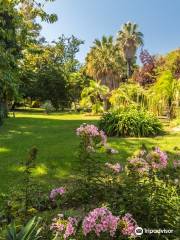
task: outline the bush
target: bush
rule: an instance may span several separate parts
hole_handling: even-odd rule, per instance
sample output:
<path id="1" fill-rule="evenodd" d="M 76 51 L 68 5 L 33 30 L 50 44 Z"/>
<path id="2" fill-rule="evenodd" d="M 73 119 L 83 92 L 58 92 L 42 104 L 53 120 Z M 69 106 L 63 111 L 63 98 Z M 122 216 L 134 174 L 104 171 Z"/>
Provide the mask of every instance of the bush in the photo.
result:
<path id="1" fill-rule="evenodd" d="M 42 108 L 44 108 L 46 113 L 48 114 L 54 111 L 55 111 L 55 110 L 51 102 L 52 101 L 47 100 L 42 106 Z"/>
<path id="2" fill-rule="evenodd" d="M 158 118 L 149 112 L 142 109 L 138 109 L 134 107 L 127 107 L 126 109 L 122 109 L 116 112 L 111 112 L 104 114 L 100 120 L 99 125 L 100 128 L 105 131 L 105 133 L 109 136 L 122 136 L 141 137 L 154 136 L 159 134 L 162 133 L 162 125 Z"/>

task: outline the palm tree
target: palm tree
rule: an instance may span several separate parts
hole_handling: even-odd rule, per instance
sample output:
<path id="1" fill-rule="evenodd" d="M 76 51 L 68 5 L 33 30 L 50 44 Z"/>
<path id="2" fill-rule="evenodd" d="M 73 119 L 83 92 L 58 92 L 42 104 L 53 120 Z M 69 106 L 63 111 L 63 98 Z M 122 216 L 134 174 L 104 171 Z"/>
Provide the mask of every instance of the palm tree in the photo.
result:
<path id="1" fill-rule="evenodd" d="M 103 36 L 101 40 L 96 39 L 93 46 L 88 54 L 86 58 L 86 71 L 89 76 L 94 78 L 96 81 L 100 81 L 101 83 L 102 84 L 108 86 L 110 90 L 117 88 L 119 85 L 119 81 L 122 77 L 124 73 L 124 67 L 125 65 L 122 56 L 119 55 L 118 50 L 113 41 L 113 37 L 111 36 L 109 37 Z"/>
<path id="2" fill-rule="evenodd" d="M 104 104 L 106 104 L 106 100 L 105 102 L 104 99 L 108 94 L 109 92 L 109 88 L 106 86 L 101 84 L 100 81 L 95 81 L 91 80 L 89 86 L 84 88 L 81 94 L 82 99 L 81 101 L 81 105 L 86 106 L 92 107 L 93 112 L 98 113 L 101 109 L 104 101 Z M 104 106 L 104 110 L 105 109 L 108 107 Z"/>
<path id="3" fill-rule="evenodd" d="M 138 25 L 134 23 L 128 22 L 123 25 L 122 30 L 119 31 L 118 34 L 116 42 L 117 43 L 117 47 L 122 51 L 123 51 L 124 58 L 126 59 L 127 65 L 127 77 L 129 78 L 131 75 L 131 67 L 132 61 L 134 58 L 138 47 L 142 45 L 143 45 L 143 35 L 142 33 L 138 31 Z"/>

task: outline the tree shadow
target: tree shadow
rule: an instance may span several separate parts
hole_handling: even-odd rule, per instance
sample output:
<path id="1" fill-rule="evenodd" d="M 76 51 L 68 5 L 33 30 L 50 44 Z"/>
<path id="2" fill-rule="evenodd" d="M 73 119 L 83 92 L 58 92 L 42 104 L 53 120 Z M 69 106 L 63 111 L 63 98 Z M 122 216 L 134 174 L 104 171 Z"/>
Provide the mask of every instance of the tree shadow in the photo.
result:
<path id="1" fill-rule="evenodd" d="M 62 119 L 53 119 L 54 115 L 41 118 L 37 116 L 12 118 L 8 119 L 0 130 L 0 149 L 6 149 L 6 151 L 0 151 L 0 176 L 1 180 L 0 189 L 6 193 L 8 187 L 14 185 L 22 184 L 23 180 L 21 172 L 22 172 L 22 162 L 27 156 L 27 150 L 35 145 L 38 149 L 37 166 L 34 173 L 34 178 L 48 188 L 52 185 L 58 185 L 60 182 L 69 181 L 73 174 L 73 170 L 76 163 L 76 155 L 79 143 L 79 139 L 76 135 L 76 128 L 85 122 L 97 124 L 97 120 L 84 117 L 82 120 L 80 115 L 78 119 L 71 119 L 70 117 L 64 120 Z M 149 149 L 150 148 L 157 145 L 168 151 L 173 156 L 174 152 L 173 148 L 178 142 L 179 134 L 166 135 L 153 138 L 109 138 L 108 140 L 111 145 L 119 151 L 116 159 L 123 164 L 124 164 L 129 157 L 145 143 Z"/>

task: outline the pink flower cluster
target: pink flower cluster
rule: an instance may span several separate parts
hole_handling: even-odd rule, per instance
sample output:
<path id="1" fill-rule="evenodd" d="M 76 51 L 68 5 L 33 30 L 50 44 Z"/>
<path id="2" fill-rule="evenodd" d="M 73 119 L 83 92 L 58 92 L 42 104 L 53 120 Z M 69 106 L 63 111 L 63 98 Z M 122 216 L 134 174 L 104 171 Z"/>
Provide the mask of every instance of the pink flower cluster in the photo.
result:
<path id="1" fill-rule="evenodd" d="M 168 163 L 168 159 L 167 154 L 156 147 L 155 150 L 149 153 L 148 153 L 145 151 L 141 151 L 138 155 L 133 158 L 127 161 L 129 162 L 129 166 L 128 164 L 129 169 L 136 171 L 140 173 L 144 173 L 149 171 L 151 169 L 156 170 L 164 168 L 166 168 Z"/>
<path id="2" fill-rule="evenodd" d="M 63 219 L 63 214 L 58 214 L 57 218 L 54 218 L 52 221 L 52 225 L 51 223 L 50 230 L 53 231 L 56 235 L 57 236 L 63 236 L 64 239 L 66 239 L 71 236 L 76 234 L 76 227 L 78 223 L 78 222 L 76 218 L 69 217 L 67 220 Z"/>
<path id="3" fill-rule="evenodd" d="M 60 187 L 60 188 L 53 189 L 50 194 L 50 198 L 52 201 L 56 201 L 55 200 L 58 195 L 64 195 L 64 194 L 66 191 L 64 187 Z"/>
<path id="4" fill-rule="evenodd" d="M 162 151 L 157 147 L 156 147 L 154 151 L 154 155 L 152 152 L 152 163 L 151 163 L 153 168 L 155 169 L 166 168 L 168 162 L 167 161 L 168 158 L 166 153 Z"/>
<path id="5" fill-rule="evenodd" d="M 88 135 L 92 137 L 96 137 L 99 136 L 99 131 L 98 129 L 95 125 L 91 124 L 87 124 L 86 123 L 82 124 L 79 128 L 77 128 L 76 132 L 78 136 L 81 136 Z"/>
<path id="6" fill-rule="evenodd" d="M 173 162 L 174 168 L 180 167 L 180 160 L 174 160 Z"/>
<path id="7" fill-rule="evenodd" d="M 97 208 L 92 211 L 84 218 L 82 226 L 83 228 L 83 232 L 85 236 L 90 233 L 93 232 L 99 237 L 102 232 L 104 232 L 109 233 L 112 238 L 115 234 L 116 230 L 118 226 L 119 217 L 115 216 L 113 216 L 111 212 L 106 208 Z"/>
<path id="8" fill-rule="evenodd" d="M 122 217 L 122 219 L 120 221 L 122 226 L 123 226 L 121 231 L 123 235 L 132 237 L 136 237 L 135 230 L 138 226 L 136 222 L 133 218 L 131 214 L 127 213 L 127 215 L 126 213 L 124 217 Z"/>
<path id="9" fill-rule="evenodd" d="M 99 130 L 96 126 L 92 124 L 87 124 L 85 123 L 80 126 L 80 127 L 76 129 L 76 132 L 77 136 L 83 137 L 87 137 L 91 140 L 95 138 L 99 138 L 102 144 L 105 145 L 107 140 L 107 137 L 103 131 Z M 91 142 L 90 140 L 89 142 Z"/>
<path id="10" fill-rule="evenodd" d="M 105 167 L 106 166 L 110 169 L 114 171 L 116 173 L 120 173 L 118 172 L 122 171 L 122 166 L 118 163 L 115 164 L 105 163 Z"/>
<path id="11" fill-rule="evenodd" d="M 130 169 L 139 173 L 145 173 L 149 171 L 149 164 L 142 158 L 139 157 L 135 157 L 133 158 L 129 160 L 128 159 Z"/>

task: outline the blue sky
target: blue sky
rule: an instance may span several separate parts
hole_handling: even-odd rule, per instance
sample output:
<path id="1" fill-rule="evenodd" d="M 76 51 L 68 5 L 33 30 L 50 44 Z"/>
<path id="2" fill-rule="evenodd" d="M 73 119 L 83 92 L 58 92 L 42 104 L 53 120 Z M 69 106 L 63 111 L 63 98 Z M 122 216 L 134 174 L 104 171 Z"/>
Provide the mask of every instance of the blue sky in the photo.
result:
<path id="1" fill-rule="evenodd" d="M 62 34 L 68 36 L 73 35 L 85 41 L 85 43 L 81 48 L 78 57 L 81 62 L 83 62 L 86 55 L 95 38 L 100 38 L 104 35 L 115 35 L 122 25 L 124 23 L 128 21 L 136 22 L 139 26 L 144 35 L 145 48 L 152 54 L 163 54 L 180 46 L 180 0 L 56 0 L 55 2 L 46 4 L 46 10 L 50 13 L 56 13 L 59 19 L 56 23 L 52 24 L 43 23 L 42 35 L 49 41 L 53 40 Z"/>

